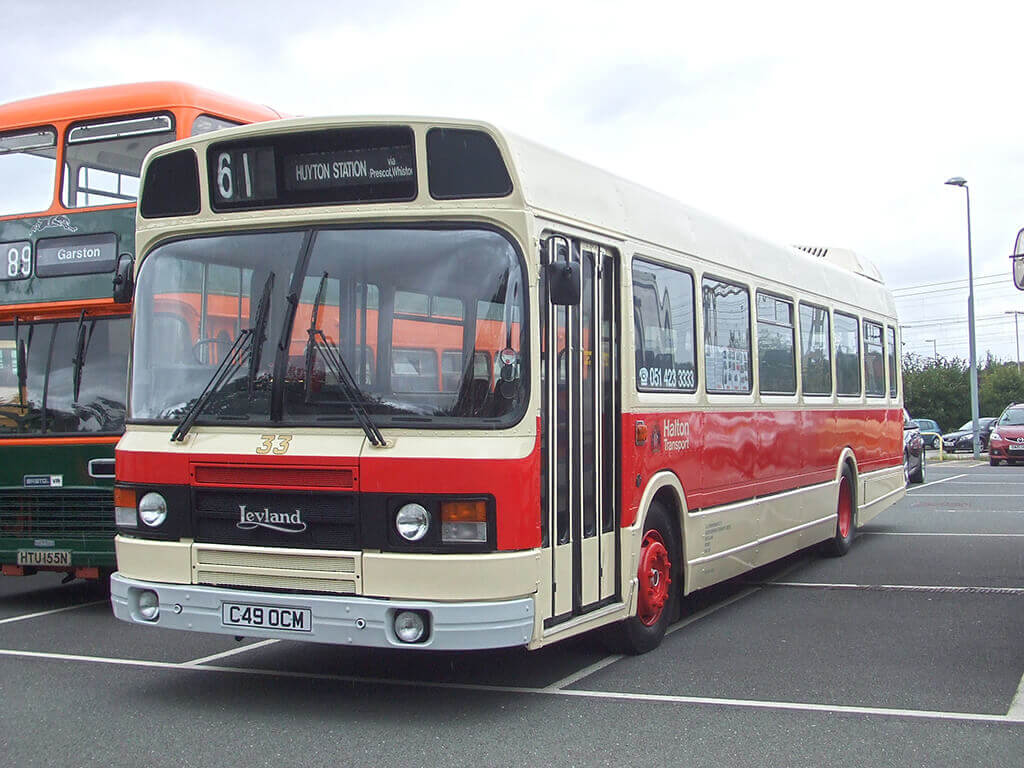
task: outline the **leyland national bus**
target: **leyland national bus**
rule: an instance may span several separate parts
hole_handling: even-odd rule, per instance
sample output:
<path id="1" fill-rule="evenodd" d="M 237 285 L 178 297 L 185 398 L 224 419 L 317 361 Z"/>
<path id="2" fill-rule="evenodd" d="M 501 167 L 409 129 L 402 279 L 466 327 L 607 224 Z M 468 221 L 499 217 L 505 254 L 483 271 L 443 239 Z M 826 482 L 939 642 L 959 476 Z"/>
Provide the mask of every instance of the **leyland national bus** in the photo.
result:
<path id="1" fill-rule="evenodd" d="M 158 147 L 144 165 L 137 229 L 138 268 L 126 433 L 117 448 L 117 561 L 110 592 L 117 618 L 154 627 L 367 646 L 428 649 L 535 648 L 601 626 L 621 649 L 639 653 L 655 646 L 680 610 L 681 597 L 814 544 L 840 556 L 850 548 L 856 529 L 903 496 L 902 413 L 894 303 L 874 268 L 850 252 L 821 249 L 813 253 L 761 241 L 646 189 L 479 122 L 426 119 L 291 119 Z"/>
<path id="2" fill-rule="evenodd" d="M 4 575 L 23 575 L 46 569 L 92 579 L 114 568 L 113 513 L 114 446 L 124 426 L 135 206 L 142 160 L 150 149 L 162 143 L 247 122 L 277 118 L 278 112 L 183 84 L 163 82 L 114 86 L 51 95 L 0 105 L 0 463 L 0 564 Z"/>

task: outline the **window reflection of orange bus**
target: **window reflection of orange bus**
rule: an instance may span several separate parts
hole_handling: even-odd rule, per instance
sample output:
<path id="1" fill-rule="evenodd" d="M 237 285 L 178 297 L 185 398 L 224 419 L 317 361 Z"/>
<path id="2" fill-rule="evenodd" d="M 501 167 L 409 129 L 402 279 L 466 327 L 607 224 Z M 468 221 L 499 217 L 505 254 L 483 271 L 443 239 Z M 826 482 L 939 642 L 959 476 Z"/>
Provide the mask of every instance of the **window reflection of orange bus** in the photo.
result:
<path id="1" fill-rule="evenodd" d="M 217 365 L 235 341 L 250 310 L 250 300 L 241 287 L 234 295 L 219 292 L 195 293 L 161 294 L 154 304 L 155 314 L 167 325 L 168 351 L 184 360 L 189 353 L 200 363 Z M 449 392 L 457 390 L 463 374 L 461 332 L 457 326 L 458 318 L 439 316 L 419 316 L 411 313 L 395 320 L 391 372 L 397 390 L 410 393 Z M 494 383 L 494 358 L 503 347 L 501 323 L 492 319 L 479 322 L 475 344 L 473 378 Z M 376 358 L 377 309 L 368 309 L 366 353 L 359 352 L 367 379 L 371 381 Z M 304 375 L 305 356 L 303 339 L 292 337 L 288 367 L 298 375 Z M 324 306 L 319 311 L 321 328 L 338 327 L 338 306 Z M 312 309 L 310 302 L 303 302 L 297 307 L 295 325 L 305 329 L 311 321 Z M 324 362 L 318 361 L 314 371 L 314 389 L 318 390 L 324 378 Z"/>
<path id="2" fill-rule="evenodd" d="M 112 568 L 114 447 L 124 427 L 135 204 L 143 158 L 155 145 L 236 125 L 281 117 L 276 111 L 182 83 L 158 82 L 105 87 L 36 97 L 0 105 L 0 452 L 0 564 L 4 575 L 20 575 L 48 569 L 91 579 Z M 113 281 L 118 271 L 122 279 L 116 290 Z"/>

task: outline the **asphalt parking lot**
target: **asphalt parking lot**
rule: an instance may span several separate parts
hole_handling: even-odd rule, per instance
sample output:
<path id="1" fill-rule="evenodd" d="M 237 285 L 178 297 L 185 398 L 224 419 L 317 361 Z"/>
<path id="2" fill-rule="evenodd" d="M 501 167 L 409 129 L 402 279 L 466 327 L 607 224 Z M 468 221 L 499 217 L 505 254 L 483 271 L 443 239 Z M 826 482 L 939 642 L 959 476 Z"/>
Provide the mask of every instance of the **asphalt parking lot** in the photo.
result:
<path id="1" fill-rule="evenodd" d="M 642 657 L 614 657 L 590 636 L 535 652 L 442 653 L 378 652 L 281 641 L 255 641 L 142 628 L 115 621 L 103 592 L 80 582 L 62 586 L 52 575 L 0 579 L 0 765 L 23 766 L 563 765 L 722 764 L 733 766 L 847 765 L 1024 766 L 1024 467 L 996 467 L 960 460 L 928 467 L 928 482 L 866 527 L 845 559 L 825 559 L 808 552 L 688 599 L 688 612 L 658 649 Z"/>

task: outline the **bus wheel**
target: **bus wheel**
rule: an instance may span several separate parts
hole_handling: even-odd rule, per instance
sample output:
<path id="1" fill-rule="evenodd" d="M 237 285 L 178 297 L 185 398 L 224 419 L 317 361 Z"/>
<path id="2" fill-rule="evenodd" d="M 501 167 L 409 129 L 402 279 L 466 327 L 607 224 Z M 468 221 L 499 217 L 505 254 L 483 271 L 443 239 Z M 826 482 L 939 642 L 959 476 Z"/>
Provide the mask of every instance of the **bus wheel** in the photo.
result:
<path id="1" fill-rule="evenodd" d="M 831 556 L 843 556 L 848 552 L 853 543 L 855 524 L 855 500 L 853 479 L 851 469 L 847 465 L 843 470 L 840 480 L 837 507 L 837 518 L 836 529 L 833 537 L 823 542 L 822 549 L 825 554 Z"/>
<path id="2" fill-rule="evenodd" d="M 679 548 L 669 514 L 661 503 L 655 502 L 650 507 L 645 524 L 637 572 L 638 584 L 637 615 L 609 627 L 606 637 L 609 647 L 617 652 L 635 655 L 648 652 L 659 645 L 672 619 L 676 615 L 679 592 L 678 575 L 680 571 L 680 559 Z"/>

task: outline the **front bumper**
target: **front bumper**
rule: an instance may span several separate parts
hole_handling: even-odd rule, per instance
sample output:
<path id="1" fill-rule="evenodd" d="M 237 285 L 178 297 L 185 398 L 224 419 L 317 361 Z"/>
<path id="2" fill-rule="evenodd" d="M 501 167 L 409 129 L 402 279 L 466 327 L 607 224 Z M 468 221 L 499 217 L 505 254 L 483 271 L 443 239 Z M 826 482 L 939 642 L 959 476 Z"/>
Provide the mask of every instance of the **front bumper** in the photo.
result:
<path id="1" fill-rule="evenodd" d="M 1013 460 L 1016 459 L 1024 460 L 1024 443 L 1001 441 L 991 441 L 989 447 L 989 453 L 991 458 L 1005 458 Z"/>
<path id="2" fill-rule="evenodd" d="M 389 600 L 340 595 L 288 594 L 206 586 L 149 582 L 128 578 L 117 572 L 111 578 L 111 603 L 116 617 L 127 622 L 163 628 L 251 637 L 286 639 L 366 647 L 429 650 L 476 650 L 528 645 L 533 634 L 535 609 L 533 598 L 453 603 L 417 600 Z M 224 602 L 266 606 L 284 609 L 310 609 L 312 617 L 310 631 L 241 627 L 222 623 L 222 606 Z M 393 631 L 394 615 L 401 610 L 415 610 L 429 615 L 430 634 L 426 641 L 413 644 L 400 642 Z M 142 619 L 138 609 L 139 594 L 147 590 L 157 593 L 160 611 L 155 621 Z"/>

